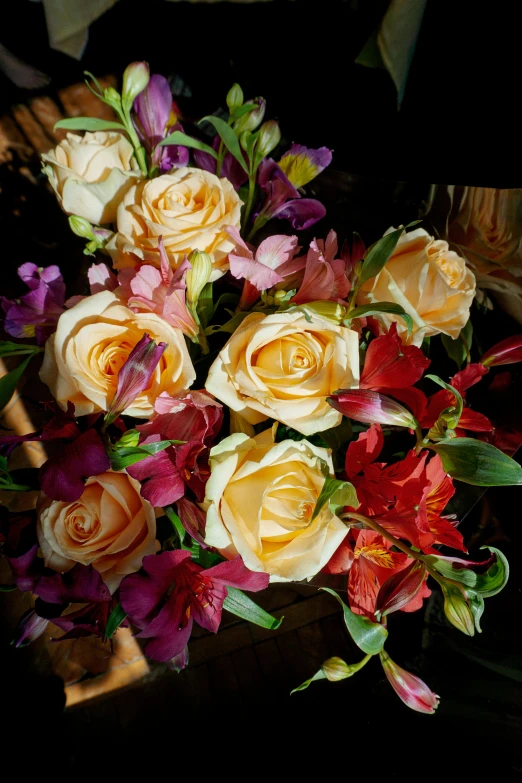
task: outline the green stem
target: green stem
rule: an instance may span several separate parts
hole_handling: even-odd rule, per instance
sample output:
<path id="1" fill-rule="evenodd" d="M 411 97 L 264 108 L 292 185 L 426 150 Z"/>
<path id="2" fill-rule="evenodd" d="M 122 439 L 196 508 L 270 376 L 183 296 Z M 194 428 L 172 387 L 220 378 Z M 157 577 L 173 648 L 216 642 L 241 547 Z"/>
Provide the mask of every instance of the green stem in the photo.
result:
<path id="1" fill-rule="evenodd" d="M 245 207 L 245 211 L 243 217 L 243 231 L 245 231 L 249 221 L 250 215 L 252 209 L 255 192 L 256 183 L 255 179 L 255 175 L 249 174 L 249 185 L 247 201 Z"/>
<path id="2" fill-rule="evenodd" d="M 122 112 L 118 111 L 120 118 L 125 126 L 128 135 L 134 149 L 136 159 L 143 174 L 147 177 L 148 175 L 148 165 L 145 150 L 142 145 L 132 122 L 130 111 L 126 112 L 122 108 Z"/>
<path id="3" fill-rule="evenodd" d="M 220 178 L 222 169 L 225 153 L 225 149 L 224 144 L 221 139 L 218 151 L 218 157 L 216 167 L 216 175 Z"/>

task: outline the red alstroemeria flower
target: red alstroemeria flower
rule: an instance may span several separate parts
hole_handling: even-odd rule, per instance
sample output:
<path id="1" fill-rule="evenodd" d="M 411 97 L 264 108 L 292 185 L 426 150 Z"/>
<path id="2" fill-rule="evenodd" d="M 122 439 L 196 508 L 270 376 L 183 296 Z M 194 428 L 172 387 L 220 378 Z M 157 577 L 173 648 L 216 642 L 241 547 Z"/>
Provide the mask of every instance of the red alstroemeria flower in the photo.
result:
<path id="1" fill-rule="evenodd" d="M 443 389 L 428 398 L 427 405 L 423 416 L 419 422 L 422 429 L 429 429 L 434 425 L 443 410 L 453 406 L 455 402 L 454 395 Z M 484 375 L 488 372 L 488 368 L 479 363 L 473 363 L 454 375 L 450 382 L 453 387 L 465 398 L 465 392 L 472 386 L 479 382 Z M 464 406 L 456 432 L 457 436 L 464 436 L 466 430 L 474 432 L 490 432 L 494 429 L 488 418 L 482 414 Z"/>
<path id="2" fill-rule="evenodd" d="M 380 535 L 370 530 L 360 530 L 356 538 L 353 550 L 353 562 L 349 572 L 348 583 L 348 593 L 350 606 L 357 614 L 373 615 L 378 592 L 382 584 L 395 572 L 406 566 L 407 555 L 391 551 L 392 544 Z"/>
<path id="3" fill-rule="evenodd" d="M 194 621 L 205 629 L 216 633 L 221 620 L 223 602 L 227 595 L 227 587 L 234 587 L 251 591 L 260 591 L 268 586 L 269 578 L 267 574 L 253 572 L 246 568 L 240 556 L 205 570 L 191 559 L 191 553 L 182 549 L 145 557 L 141 571 L 124 578 L 120 587 L 120 601 L 129 618 L 141 631 L 137 637 L 148 639 L 145 650 L 147 656 L 162 662 L 168 661 L 183 652 L 189 639 Z"/>

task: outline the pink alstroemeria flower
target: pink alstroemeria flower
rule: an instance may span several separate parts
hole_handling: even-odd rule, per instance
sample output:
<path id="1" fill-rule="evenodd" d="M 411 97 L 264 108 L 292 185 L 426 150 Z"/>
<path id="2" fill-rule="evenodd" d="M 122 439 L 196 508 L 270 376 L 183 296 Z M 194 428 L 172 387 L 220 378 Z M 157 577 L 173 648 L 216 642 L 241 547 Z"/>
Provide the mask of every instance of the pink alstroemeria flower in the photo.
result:
<path id="1" fill-rule="evenodd" d="M 408 672 L 400 667 L 391 659 L 387 653 L 383 650 L 380 654 L 380 659 L 385 673 L 388 680 L 399 697 L 407 706 L 416 711 L 424 713 L 433 714 L 437 708 L 439 703 L 439 697 L 429 689 L 427 685 L 418 677 Z"/>
<path id="2" fill-rule="evenodd" d="M 148 639 L 145 649 L 145 655 L 165 663 L 183 652 L 190 637 L 194 622 L 213 633 L 217 632 L 221 619 L 223 603 L 227 595 L 227 586 L 256 592 L 268 586 L 269 576 L 264 573 L 253 572 L 246 568 L 240 556 L 207 569 L 192 561 L 190 551 L 176 550 L 144 557 L 141 571 L 124 578 L 120 587 L 120 601 L 131 622 L 142 630 L 137 637 Z"/>
<path id="3" fill-rule="evenodd" d="M 270 289 L 277 284 L 282 282 L 286 277 L 302 270 L 304 266 L 304 259 L 293 258 L 297 250 L 297 236 L 275 235 L 271 236 L 261 242 L 257 250 L 243 241 L 237 228 L 230 225 L 226 230 L 236 246 L 233 252 L 229 254 L 230 271 L 233 277 L 246 280 L 239 305 L 240 310 L 248 310 L 257 300 L 261 291 Z"/>
<path id="4" fill-rule="evenodd" d="M 161 236 L 158 242 L 160 257 L 160 269 L 148 264 L 142 264 L 133 268 L 126 268 L 120 271 L 118 277 L 119 287 L 116 292 L 126 301 L 128 307 L 135 312 L 154 312 L 161 316 L 166 322 L 179 329 L 192 340 L 199 334 L 199 328 L 186 303 L 186 285 L 185 280 L 186 272 L 192 267 L 186 258 L 177 270 L 173 272 L 168 261 Z"/>
<path id="5" fill-rule="evenodd" d="M 380 424 L 404 427 L 415 430 L 416 422 L 412 413 L 393 399 L 377 392 L 365 389 L 337 390 L 332 396 L 327 398 L 328 403 L 336 410 L 355 421 L 371 424 Z"/>
<path id="6" fill-rule="evenodd" d="M 290 302 L 299 305 L 318 300 L 343 301 L 349 292 L 351 285 L 346 276 L 346 264 L 344 260 L 337 257 L 338 245 L 336 232 L 331 229 L 325 241 L 314 239 L 311 243 L 306 258 L 306 265 L 303 279 L 298 291 Z"/>

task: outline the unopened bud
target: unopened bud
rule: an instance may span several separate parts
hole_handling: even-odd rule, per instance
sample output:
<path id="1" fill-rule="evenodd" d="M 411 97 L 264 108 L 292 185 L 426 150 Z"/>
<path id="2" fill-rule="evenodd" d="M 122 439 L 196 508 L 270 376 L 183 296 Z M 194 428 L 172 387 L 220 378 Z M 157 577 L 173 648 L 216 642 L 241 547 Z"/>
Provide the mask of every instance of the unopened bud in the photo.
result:
<path id="1" fill-rule="evenodd" d="M 103 97 L 105 102 L 110 106 L 118 110 L 121 110 L 121 105 L 122 101 L 120 93 L 113 87 L 109 87 L 104 90 Z"/>
<path id="2" fill-rule="evenodd" d="M 150 78 L 150 72 L 148 64 L 142 61 L 138 61 L 130 64 L 126 69 L 123 75 L 123 83 L 122 94 L 123 104 L 125 108 L 130 109 L 135 99 L 146 87 Z"/>
<path id="3" fill-rule="evenodd" d="M 475 625 L 473 615 L 464 590 L 454 583 L 445 580 L 441 585 L 444 597 L 444 611 L 447 618 L 456 628 L 465 634 L 470 636 L 474 636 L 475 630 Z"/>
<path id="4" fill-rule="evenodd" d="M 287 293 L 285 290 L 281 289 L 282 290 L 276 290 L 271 298 L 272 300 L 271 304 L 273 303 L 278 304 L 285 300 L 286 295 L 287 297 Z"/>
<path id="5" fill-rule="evenodd" d="M 308 303 L 302 306 L 304 310 L 309 311 L 318 316 L 326 320 L 336 324 L 340 324 L 346 316 L 347 312 L 347 308 L 335 302 L 325 300 L 321 300 Z"/>
<path id="6" fill-rule="evenodd" d="M 192 268 L 188 270 L 186 274 L 186 290 L 187 300 L 190 305 L 195 306 L 203 289 L 208 282 L 212 273 L 212 261 L 210 257 L 207 253 L 196 250 L 190 254 L 189 259 Z"/>
<path id="7" fill-rule="evenodd" d="M 244 99 L 243 92 L 239 84 L 235 83 L 231 88 L 228 93 L 226 98 L 226 102 L 231 115 L 232 114 L 243 105 Z"/>
<path id="8" fill-rule="evenodd" d="M 256 150 L 256 153 L 259 158 L 263 158 L 270 154 L 275 149 L 279 143 L 281 138 L 281 132 L 278 124 L 275 120 L 271 120 L 264 123 L 260 128 Z"/>
<path id="9" fill-rule="evenodd" d="M 406 408 L 391 398 L 374 391 L 363 389 L 348 389 L 336 391 L 332 396 L 327 397 L 327 401 L 335 410 L 356 421 L 371 424 L 380 424 L 404 427 L 411 429 L 415 429 L 417 425 L 416 419 Z"/>
<path id="10" fill-rule="evenodd" d="M 253 109 L 235 122 L 233 127 L 236 134 L 238 136 L 246 131 L 253 131 L 262 123 L 265 113 L 266 103 L 263 98 L 256 98 L 253 104 Z"/>
<path id="11" fill-rule="evenodd" d="M 70 227 L 74 234 L 80 237 L 92 240 L 94 237 L 93 228 L 90 222 L 85 218 L 75 215 L 71 215 L 68 219 Z"/>

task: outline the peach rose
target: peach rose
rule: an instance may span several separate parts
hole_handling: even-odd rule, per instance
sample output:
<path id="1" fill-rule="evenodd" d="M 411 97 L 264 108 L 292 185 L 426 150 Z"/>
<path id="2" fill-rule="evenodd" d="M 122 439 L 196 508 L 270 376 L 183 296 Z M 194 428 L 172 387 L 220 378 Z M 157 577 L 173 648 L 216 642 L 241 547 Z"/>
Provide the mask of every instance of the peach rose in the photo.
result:
<path id="1" fill-rule="evenodd" d="M 100 131 L 93 133 L 87 132 L 83 137 L 69 132 L 66 138 L 54 149 L 41 156 L 44 163 L 43 170 L 47 175 L 62 208 L 69 215 L 79 215 L 94 224 L 110 223 L 115 221 L 117 208 L 126 193 L 141 177 L 141 172 L 135 159 L 132 145 L 121 133 L 112 131 L 104 132 Z"/>
<path id="2" fill-rule="evenodd" d="M 183 334 L 154 313 L 136 313 L 124 306 L 113 292 L 103 291 L 94 295 L 86 297 L 60 316 L 56 333 L 47 340 L 40 376 L 49 387 L 58 404 L 65 410 L 69 401 L 74 403 L 76 416 L 80 416 L 99 411 L 106 411 L 116 391 L 118 372 L 145 332 L 156 341 L 166 342 L 167 346 L 153 374 L 149 385 L 123 413 L 140 418 L 149 418 L 154 412 L 154 402 L 163 391 L 175 397 L 185 392 L 195 380 L 195 372 L 189 356 Z"/>
<path id="3" fill-rule="evenodd" d="M 331 510 L 327 502 L 313 521 L 313 513 L 327 474 L 334 475 L 330 451 L 313 445 L 305 440 L 274 443 L 272 429 L 250 438 L 242 432 L 230 435 L 210 451 L 211 475 L 206 486 L 206 497 L 203 506 L 207 511 L 206 542 L 220 550 L 228 559 L 240 554 L 249 569 L 271 574 L 271 581 L 296 581 L 311 578 L 324 567 L 347 534 L 347 527 Z"/>
<path id="4" fill-rule="evenodd" d="M 358 336 L 356 332 L 324 320 L 314 315 L 310 322 L 299 310 L 265 315 L 256 312 L 247 316 L 222 350 L 210 369 L 206 385 L 207 390 L 252 425 L 273 418 L 308 436 L 340 424 L 342 416 L 327 404 L 326 398 L 338 388 L 357 388 L 359 376 Z"/>
<path id="5" fill-rule="evenodd" d="M 156 538 L 156 520 L 153 506 L 140 495 L 140 484 L 125 472 L 108 471 L 99 475 L 88 478 L 82 495 L 76 502 L 64 502 L 52 500 L 42 493 L 37 508 L 37 535 L 46 566 L 60 572 L 68 571 L 77 563 L 93 566 L 102 576 L 111 593 L 115 591 L 124 576 L 139 570 L 144 556 L 156 553 L 160 546 Z"/>
<path id="6" fill-rule="evenodd" d="M 388 328 L 394 320 L 403 341 L 419 346 L 424 338 L 441 333 L 457 339 L 461 330 L 468 321 L 471 304 L 475 295 L 475 278 L 473 272 L 466 267 L 465 260 L 456 253 L 450 250 L 446 241 L 433 239 L 424 229 L 417 229 L 402 235 L 392 256 L 378 275 L 363 285 L 357 299 L 359 305 L 382 302 L 391 302 L 401 305 L 413 320 L 412 334 L 407 338 L 407 328 L 400 316 L 383 313 L 376 317 Z"/>
<path id="7" fill-rule="evenodd" d="M 208 253 L 212 257 L 213 270 L 210 281 L 218 280 L 228 268 L 228 254 L 235 247 L 225 230 L 227 226 L 240 226 L 242 203 L 228 180 L 199 169 L 184 167 L 175 171 L 141 183 L 129 190 L 118 209 L 117 220 L 117 232 L 107 245 L 115 267 L 119 269 L 135 265 L 141 261 L 160 267 L 158 240 L 162 235 L 164 246 L 172 268 L 177 268 L 191 251 L 198 250 Z"/>

